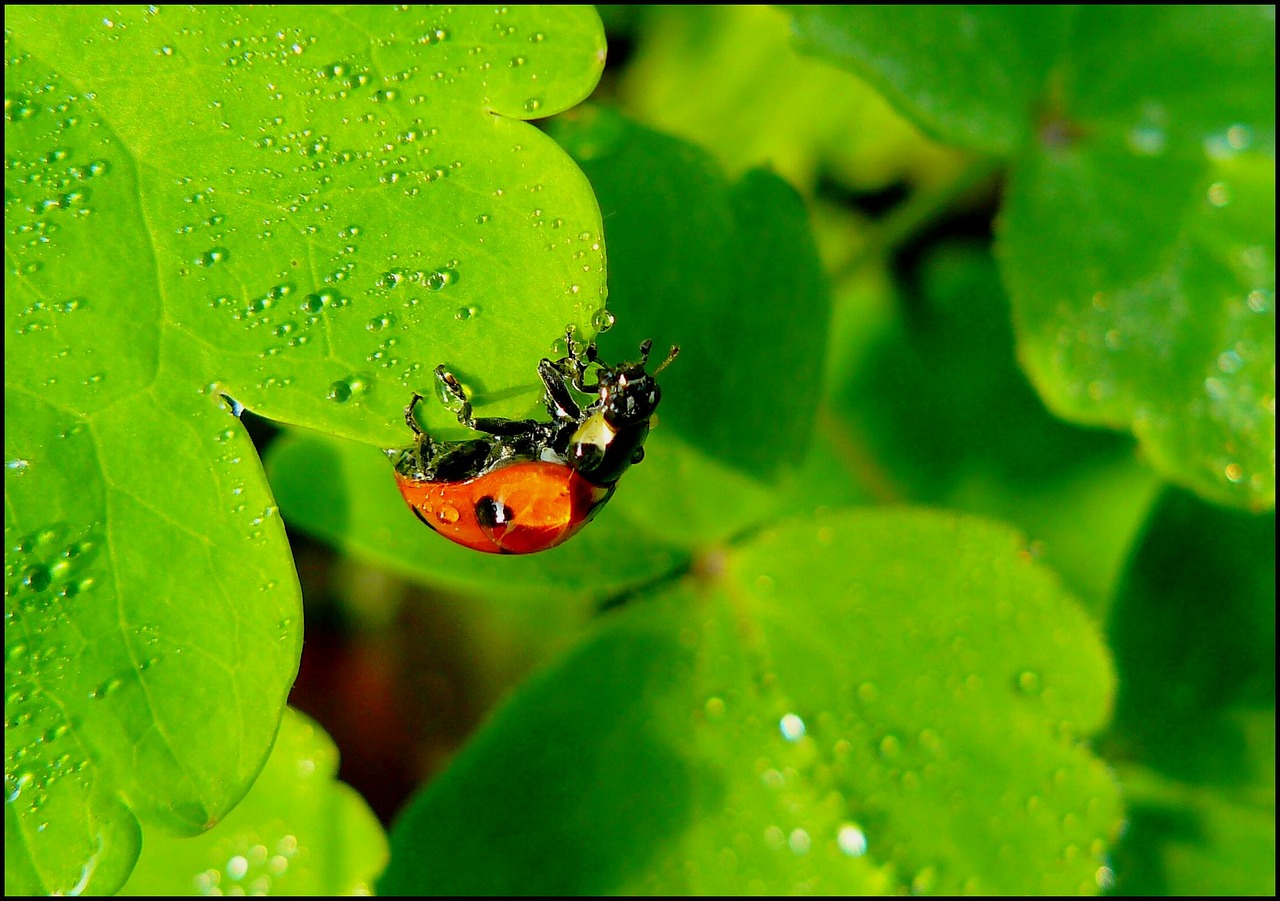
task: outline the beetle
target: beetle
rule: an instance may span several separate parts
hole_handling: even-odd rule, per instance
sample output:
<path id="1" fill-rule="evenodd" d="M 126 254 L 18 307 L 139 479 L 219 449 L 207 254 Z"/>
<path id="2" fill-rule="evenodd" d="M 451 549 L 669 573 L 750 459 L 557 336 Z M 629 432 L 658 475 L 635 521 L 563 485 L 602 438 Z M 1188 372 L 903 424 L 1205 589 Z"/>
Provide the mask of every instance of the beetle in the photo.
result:
<path id="1" fill-rule="evenodd" d="M 418 425 L 413 412 L 423 396 L 414 392 L 404 414 L 415 441 L 410 448 L 388 452 L 394 461 L 397 485 L 406 502 L 421 521 L 450 540 L 476 551 L 501 554 L 527 554 L 558 546 L 582 529 L 612 496 L 623 473 L 644 457 L 644 444 L 662 394 L 654 377 L 676 358 L 680 347 L 673 346 L 665 361 L 650 374 L 646 369 L 653 344 L 649 339 L 640 344 L 640 360 L 612 366 L 601 361 L 594 341 L 583 347 L 574 342 L 572 326 L 566 332 L 567 355 L 556 360 L 541 359 L 538 368 L 550 421 L 474 416 L 470 399 L 458 379 L 442 363 L 434 371 L 442 396 L 451 400 L 460 424 L 484 436 L 460 441 L 437 441 Z M 580 404 L 572 391 L 592 398 Z M 593 366 L 595 382 L 585 381 Z"/>

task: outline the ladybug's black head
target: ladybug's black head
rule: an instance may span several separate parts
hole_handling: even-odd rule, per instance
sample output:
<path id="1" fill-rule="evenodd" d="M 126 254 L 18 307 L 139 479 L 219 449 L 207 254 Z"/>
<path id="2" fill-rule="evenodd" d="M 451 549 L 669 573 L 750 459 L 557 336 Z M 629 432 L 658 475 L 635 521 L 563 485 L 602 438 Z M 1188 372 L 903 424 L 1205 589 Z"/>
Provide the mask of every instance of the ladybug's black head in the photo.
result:
<path id="1" fill-rule="evenodd" d="M 654 377 L 679 351 L 673 348 L 668 360 L 652 374 L 645 371 L 652 342 L 646 341 L 641 345 L 641 361 L 610 367 L 602 366 L 598 378 L 599 399 L 569 438 L 566 456 L 570 466 L 589 482 L 600 487 L 613 486 L 629 466 L 643 459 L 643 446 L 649 432 L 650 421 L 662 396 Z"/>
<path id="2" fill-rule="evenodd" d="M 600 410 L 610 425 L 616 429 L 639 425 L 651 419 L 661 399 L 661 392 L 654 376 L 673 360 L 680 349 L 674 346 L 669 356 L 652 375 L 645 371 L 652 343 L 647 339 L 641 346 L 641 358 L 638 362 L 621 364 L 601 373 L 599 379 Z"/>

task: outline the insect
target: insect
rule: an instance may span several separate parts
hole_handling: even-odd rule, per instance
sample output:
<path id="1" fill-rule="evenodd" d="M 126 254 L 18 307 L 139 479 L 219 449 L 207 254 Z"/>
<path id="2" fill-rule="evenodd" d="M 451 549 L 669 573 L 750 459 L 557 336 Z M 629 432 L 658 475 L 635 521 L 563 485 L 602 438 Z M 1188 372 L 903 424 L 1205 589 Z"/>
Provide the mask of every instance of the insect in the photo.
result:
<path id="1" fill-rule="evenodd" d="M 484 437 L 458 441 L 436 441 L 417 424 L 413 411 L 423 397 L 415 392 L 405 410 L 405 420 L 414 435 L 414 445 L 393 454 L 397 484 L 404 499 L 421 521 L 455 543 L 486 553 L 527 554 L 557 546 L 581 530 L 610 499 L 622 474 L 644 457 L 643 446 L 662 393 L 654 377 L 676 357 L 680 349 L 673 346 L 666 360 L 652 373 L 646 372 L 652 341 L 641 343 L 639 361 L 610 366 L 599 360 L 594 341 L 583 348 L 573 341 L 571 327 L 565 336 L 569 354 L 557 360 L 541 359 L 538 368 L 551 421 L 473 416 L 472 405 L 459 380 L 442 364 L 434 371 L 442 393 L 456 405 L 458 422 Z M 588 370 L 594 367 L 595 383 L 587 383 Z M 580 404 L 573 391 L 592 399 Z"/>

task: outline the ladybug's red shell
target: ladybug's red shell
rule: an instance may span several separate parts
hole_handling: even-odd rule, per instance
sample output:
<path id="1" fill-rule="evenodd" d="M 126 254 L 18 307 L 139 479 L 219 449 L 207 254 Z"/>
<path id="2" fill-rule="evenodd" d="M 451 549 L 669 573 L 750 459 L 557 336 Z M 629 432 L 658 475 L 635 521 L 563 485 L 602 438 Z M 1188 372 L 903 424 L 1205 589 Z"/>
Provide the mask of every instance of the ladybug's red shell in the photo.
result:
<path id="1" fill-rule="evenodd" d="M 582 528 L 610 496 L 614 488 L 593 485 L 564 463 L 522 460 L 462 481 L 420 481 L 396 472 L 397 484 L 404 499 L 424 523 L 456 543 L 481 552 L 515 554 L 533 553 L 561 544 Z"/>

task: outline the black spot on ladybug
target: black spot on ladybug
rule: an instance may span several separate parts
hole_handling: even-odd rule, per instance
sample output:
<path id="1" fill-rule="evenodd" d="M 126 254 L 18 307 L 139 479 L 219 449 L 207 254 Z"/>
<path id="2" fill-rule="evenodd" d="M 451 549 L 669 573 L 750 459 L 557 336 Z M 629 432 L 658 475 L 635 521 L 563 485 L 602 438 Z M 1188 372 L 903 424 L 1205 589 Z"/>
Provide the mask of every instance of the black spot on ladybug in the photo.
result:
<path id="1" fill-rule="evenodd" d="M 421 511 L 417 507 L 413 507 L 413 512 L 418 519 L 434 531 L 438 531 L 432 521 L 423 515 Z"/>
<path id="2" fill-rule="evenodd" d="M 510 523 L 514 518 L 514 512 L 504 504 L 499 504 L 493 497 L 485 495 L 478 500 L 475 505 L 475 512 L 477 520 L 482 527 L 492 528 Z"/>

